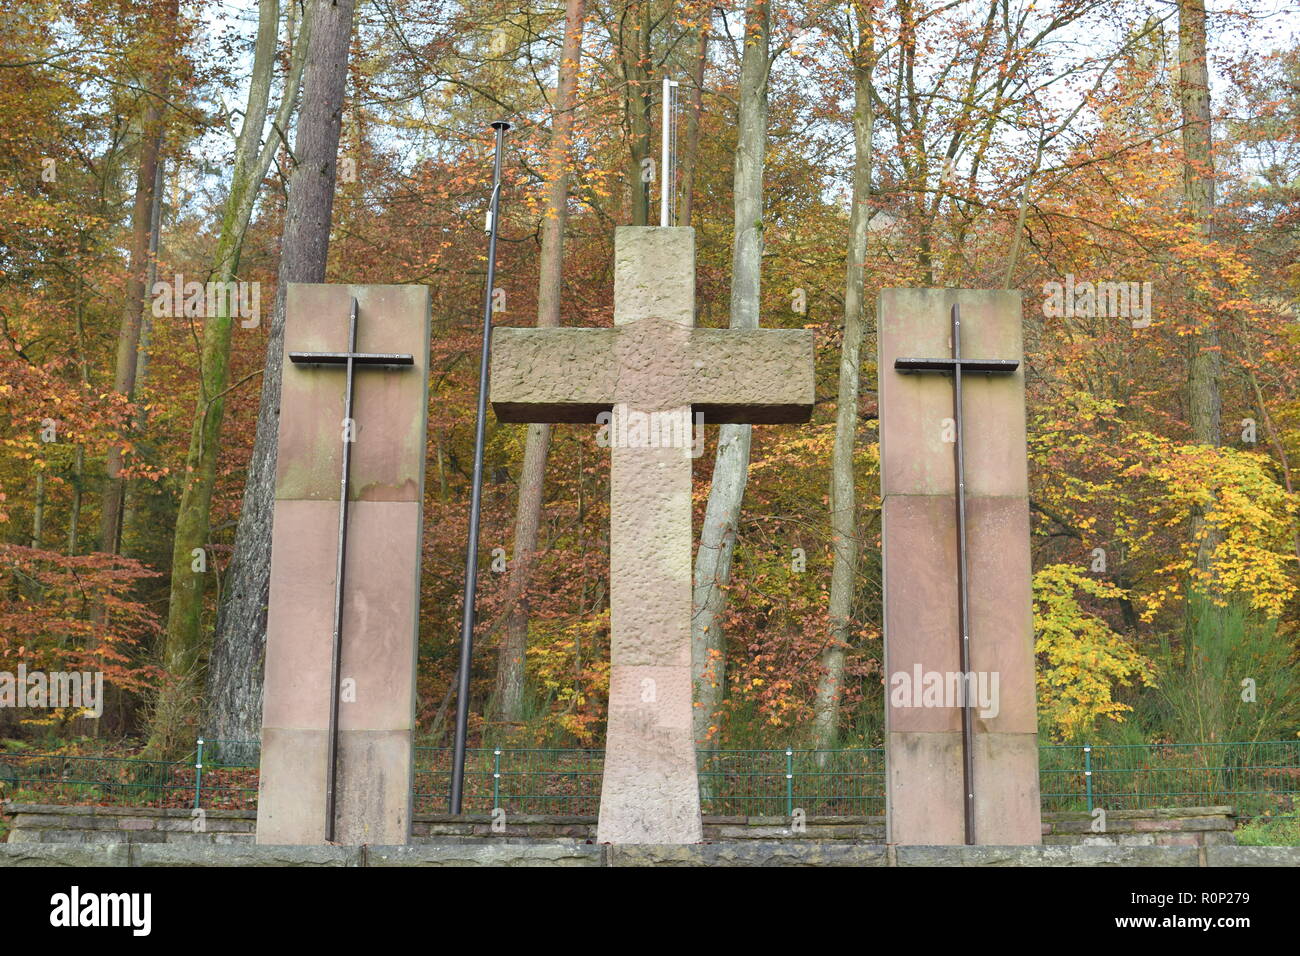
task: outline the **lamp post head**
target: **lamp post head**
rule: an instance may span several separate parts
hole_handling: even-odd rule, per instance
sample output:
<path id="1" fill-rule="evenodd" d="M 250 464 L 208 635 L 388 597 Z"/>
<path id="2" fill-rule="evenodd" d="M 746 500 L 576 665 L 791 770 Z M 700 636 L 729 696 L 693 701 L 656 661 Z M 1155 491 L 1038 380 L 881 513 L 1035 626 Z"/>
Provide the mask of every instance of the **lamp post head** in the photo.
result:
<path id="1" fill-rule="evenodd" d="M 496 120 L 490 124 L 492 128 L 496 130 L 507 131 L 512 128 L 512 124 L 504 120 Z"/>

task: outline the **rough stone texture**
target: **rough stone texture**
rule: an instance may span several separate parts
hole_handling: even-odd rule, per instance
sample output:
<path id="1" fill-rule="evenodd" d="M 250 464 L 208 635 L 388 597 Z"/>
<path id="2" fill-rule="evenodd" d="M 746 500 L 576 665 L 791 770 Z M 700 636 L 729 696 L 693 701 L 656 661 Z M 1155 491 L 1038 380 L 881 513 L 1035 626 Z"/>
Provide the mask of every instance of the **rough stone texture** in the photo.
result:
<path id="1" fill-rule="evenodd" d="M 376 846 L 366 848 L 366 865 L 374 867 L 417 866 L 602 866 L 602 847 L 589 844 L 527 844 L 480 841 L 472 843 L 413 846 Z"/>
<path id="2" fill-rule="evenodd" d="M 1277 866 L 1300 867 L 1300 847 L 1246 846 L 1207 846 L 1205 850 L 1205 865 L 1213 867 L 1238 867 Z"/>
<path id="3" fill-rule="evenodd" d="M 960 673 L 953 443 L 944 441 L 944 420 L 953 418 L 953 386 L 950 376 L 897 373 L 893 362 L 900 357 L 947 357 L 951 355 L 950 309 L 955 301 L 962 307 L 962 357 L 1022 359 L 1020 294 L 953 290 L 896 289 L 882 291 L 879 302 L 879 367 L 885 627 L 887 798 L 890 843 L 955 844 L 965 841 L 960 706 L 895 706 L 892 680 L 896 674 Z M 1009 376 L 964 375 L 964 424 L 971 653 L 972 671 L 998 676 L 997 714 L 974 712 L 975 842 L 982 844 L 1035 844 L 1042 840 L 1038 780 L 1023 368 Z"/>
<path id="4" fill-rule="evenodd" d="M 263 845 L 219 846 L 163 844 L 132 847 L 131 865 L 144 867 L 201 866 L 231 866 L 235 867 L 268 866 L 355 867 L 364 865 L 364 849 L 356 846 L 306 845 Z"/>
<path id="5" fill-rule="evenodd" d="M 897 866 L 1014 866 L 1055 867 L 1100 866 L 1199 867 L 1199 851 L 1194 847 L 1049 846 L 1015 845 L 979 845 L 975 846 L 897 846 Z"/>
<path id="6" fill-rule="evenodd" d="M 126 866 L 130 865 L 131 843 L 66 844 L 0 843 L 0 867 L 10 866 L 111 867 Z"/>
<path id="7" fill-rule="evenodd" d="M 12 817 L 8 843 L 110 843 L 139 842 L 142 833 L 157 841 L 171 843 L 252 844 L 256 811 L 205 809 L 203 832 L 195 832 L 192 810 L 126 807 L 7 804 L 4 812 Z M 1043 842 L 1054 845 L 1212 846 L 1233 844 L 1235 810 L 1230 806 L 1109 811 L 1106 816 L 1106 833 L 1093 833 L 1094 817 L 1085 811 L 1043 813 Z M 509 814 L 503 830 L 486 814 L 453 815 L 422 813 L 414 816 L 412 841 L 416 844 L 493 843 L 521 843 L 583 844 L 596 839 L 596 816 Z M 793 829 L 791 818 L 780 816 L 706 816 L 702 818 L 703 838 L 710 842 L 758 841 L 884 843 L 885 823 L 882 816 L 806 816 L 802 829 Z"/>
<path id="8" fill-rule="evenodd" d="M 886 847 L 877 845 L 809 843 L 803 844 L 763 841 L 689 845 L 639 845 L 633 844 L 610 846 L 607 852 L 607 865 L 619 867 L 640 866 L 709 866 L 713 867 L 796 866 L 886 866 Z"/>
<path id="9" fill-rule="evenodd" d="M 1121 810 L 1107 811 L 1105 819 L 1105 832 L 1099 833 L 1092 830 L 1097 821 L 1088 813 L 1051 813 L 1043 815 L 1043 843 L 1057 845 L 1188 846 L 1234 845 L 1235 811 L 1231 806 L 1212 807 L 1163 808 L 1152 810 Z"/>
<path id="10" fill-rule="evenodd" d="M 808 421 L 814 399 L 813 338 L 811 331 L 776 329 L 688 329 L 660 319 L 647 319 L 630 327 L 549 329 L 501 328 L 494 331 L 491 367 L 493 409 L 501 422 L 543 421 L 589 423 L 616 402 L 636 403 L 632 382 L 620 377 L 619 363 L 654 362 L 674 379 L 674 398 L 683 399 L 710 424 L 739 423 L 770 424 Z"/>
<path id="11" fill-rule="evenodd" d="M 342 843 L 403 843 L 410 840 L 412 760 L 429 342 L 429 292 L 418 286 L 347 286 L 294 284 L 289 287 L 284 343 L 286 367 L 281 404 L 273 535 L 257 841 L 269 845 L 321 843 L 325 836 L 330 667 L 341 469 L 344 369 L 291 366 L 286 357 L 290 351 L 345 351 L 351 297 L 359 301 L 357 351 L 413 354 L 415 366 L 402 369 L 359 368 L 355 370 L 348 539 L 340 679 L 353 682 L 355 701 L 341 701 L 335 839 Z"/>
<path id="12" fill-rule="evenodd" d="M 479 843 L 418 846 L 237 846 L 106 844 L 96 846 L 0 844 L 0 866 L 330 866 L 334 867 L 463 866 L 728 866 L 917 866 L 1117 867 L 1300 866 L 1300 847 L 1274 847 L 956 846 L 888 846 L 854 843 L 748 841 L 743 843 L 676 845 L 604 845 Z"/>
<path id="13" fill-rule="evenodd" d="M 490 397 L 499 420 L 509 422 L 595 422 L 598 412 L 682 416 L 691 411 L 703 413 L 706 423 L 807 421 L 814 401 L 813 335 L 803 330 L 694 330 L 694 232 L 690 228 L 624 228 L 616 231 L 614 329 L 500 329 L 494 335 Z M 691 844 L 703 838 L 691 717 L 690 632 L 691 596 L 691 456 L 686 441 L 659 448 L 625 445 L 611 440 L 610 555 L 611 654 L 610 701 L 598 837 L 601 843 Z"/>

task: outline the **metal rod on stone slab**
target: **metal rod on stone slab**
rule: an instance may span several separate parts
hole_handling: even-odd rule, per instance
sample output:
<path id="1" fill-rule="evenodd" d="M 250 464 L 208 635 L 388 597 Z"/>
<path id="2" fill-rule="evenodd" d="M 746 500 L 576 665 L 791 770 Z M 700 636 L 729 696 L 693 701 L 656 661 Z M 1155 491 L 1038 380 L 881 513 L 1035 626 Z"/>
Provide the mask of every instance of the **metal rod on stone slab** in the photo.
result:
<path id="1" fill-rule="evenodd" d="M 494 184 L 489 204 L 488 221 L 489 243 L 477 415 L 475 449 L 466 567 L 457 699 L 457 708 L 449 805 L 450 813 L 461 813 L 463 792 L 477 578 L 478 550 L 483 465 L 494 281 L 504 134 L 511 127 L 508 122 L 497 120 L 490 125 L 496 132 L 494 166 Z"/>
<path id="2" fill-rule="evenodd" d="M 325 836 L 326 842 L 334 842 L 336 821 L 336 794 L 338 751 L 338 724 L 340 697 L 339 681 L 340 677 L 347 523 L 349 500 L 349 479 L 351 451 L 353 390 L 358 314 L 358 304 L 355 297 L 351 299 L 345 379 L 344 404 L 344 428 L 349 430 L 342 443 L 339 519 L 332 643 L 331 651 L 330 704 L 328 731 L 328 773 L 326 782 L 325 809 L 326 817 Z"/>
<path id="3" fill-rule="evenodd" d="M 960 664 L 963 688 L 962 699 L 962 728 L 965 841 L 969 846 L 975 843 L 975 813 L 973 785 L 973 722 L 970 696 L 971 682 L 971 659 L 969 641 L 969 596 L 968 591 L 964 455 L 961 335 L 959 305 L 953 304 L 951 312 L 952 344 L 954 363 L 955 486 L 958 574 Z"/>

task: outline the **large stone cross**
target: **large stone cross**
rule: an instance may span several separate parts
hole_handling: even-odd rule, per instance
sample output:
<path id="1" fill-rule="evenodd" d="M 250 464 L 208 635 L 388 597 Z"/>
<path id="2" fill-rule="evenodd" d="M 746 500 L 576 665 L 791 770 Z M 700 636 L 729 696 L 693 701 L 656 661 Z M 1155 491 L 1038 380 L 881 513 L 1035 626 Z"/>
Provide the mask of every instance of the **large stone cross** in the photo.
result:
<path id="1" fill-rule="evenodd" d="M 607 431 L 611 450 L 610 517 L 611 668 L 606 750 L 597 840 L 612 843 L 690 843 L 702 840 L 695 747 L 692 732 L 691 626 L 692 600 L 692 412 L 709 424 L 807 422 L 814 402 L 813 335 L 804 330 L 694 328 L 694 231 L 689 228 L 624 227 L 616 230 L 614 328 L 502 329 L 495 331 L 490 399 L 502 422 L 589 422 L 612 411 Z"/>

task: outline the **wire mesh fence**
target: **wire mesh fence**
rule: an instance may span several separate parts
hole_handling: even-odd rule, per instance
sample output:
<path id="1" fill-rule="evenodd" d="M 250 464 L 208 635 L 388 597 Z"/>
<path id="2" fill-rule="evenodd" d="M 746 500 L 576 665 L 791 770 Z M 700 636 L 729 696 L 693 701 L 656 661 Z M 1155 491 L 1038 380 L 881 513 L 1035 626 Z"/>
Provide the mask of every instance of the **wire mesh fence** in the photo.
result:
<path id="1" fill-rule="evenodd" d="M 1111 810 L 1145 809 L 1160 806 L 1233 805 L 1244 816 L 1294 814 L 1300 791 L 1300 741 L 1274 741 L 1176 744 L 1047 746 L 1040 749 L 1040 780 L 1044 810 L 1090 810 L 1099 806 Z"/>
<path id="2" fill-rule="evenodd" d="M 1295 814 L 1300 792 L 1300 742 L 1294 741 L 1129 745 L 1048 745 L 1040 748 L 1040 782 L 1043 810 L 1132 810 L 1195 805 L 1234 805 L 1243 816 Z M 257 742 L 203 739 L 186 761 L 153 761 L 127 755 L 88 755 L 20 752 L 0 754 L 0 796 L 20 802 L 255 809 L 260 751 Z M 701 750 L 697 754 L 703 812 L 710 815 L 783 816 L 798 808 L 810 815 L 883 815 L 886 759 L 883 748 L 809 750 L 789 748 L 777 750 Z M 595 815 L 598 809 L 604 756 L 603 750 L 499 747 L 467 750 L 464 799 L 465 813 L 487 813 L 497 806 L 512 814 Z M 412 798 L 416 812 L 445 812 L 452 757 L 450 748 L 416 747 Z"/>

